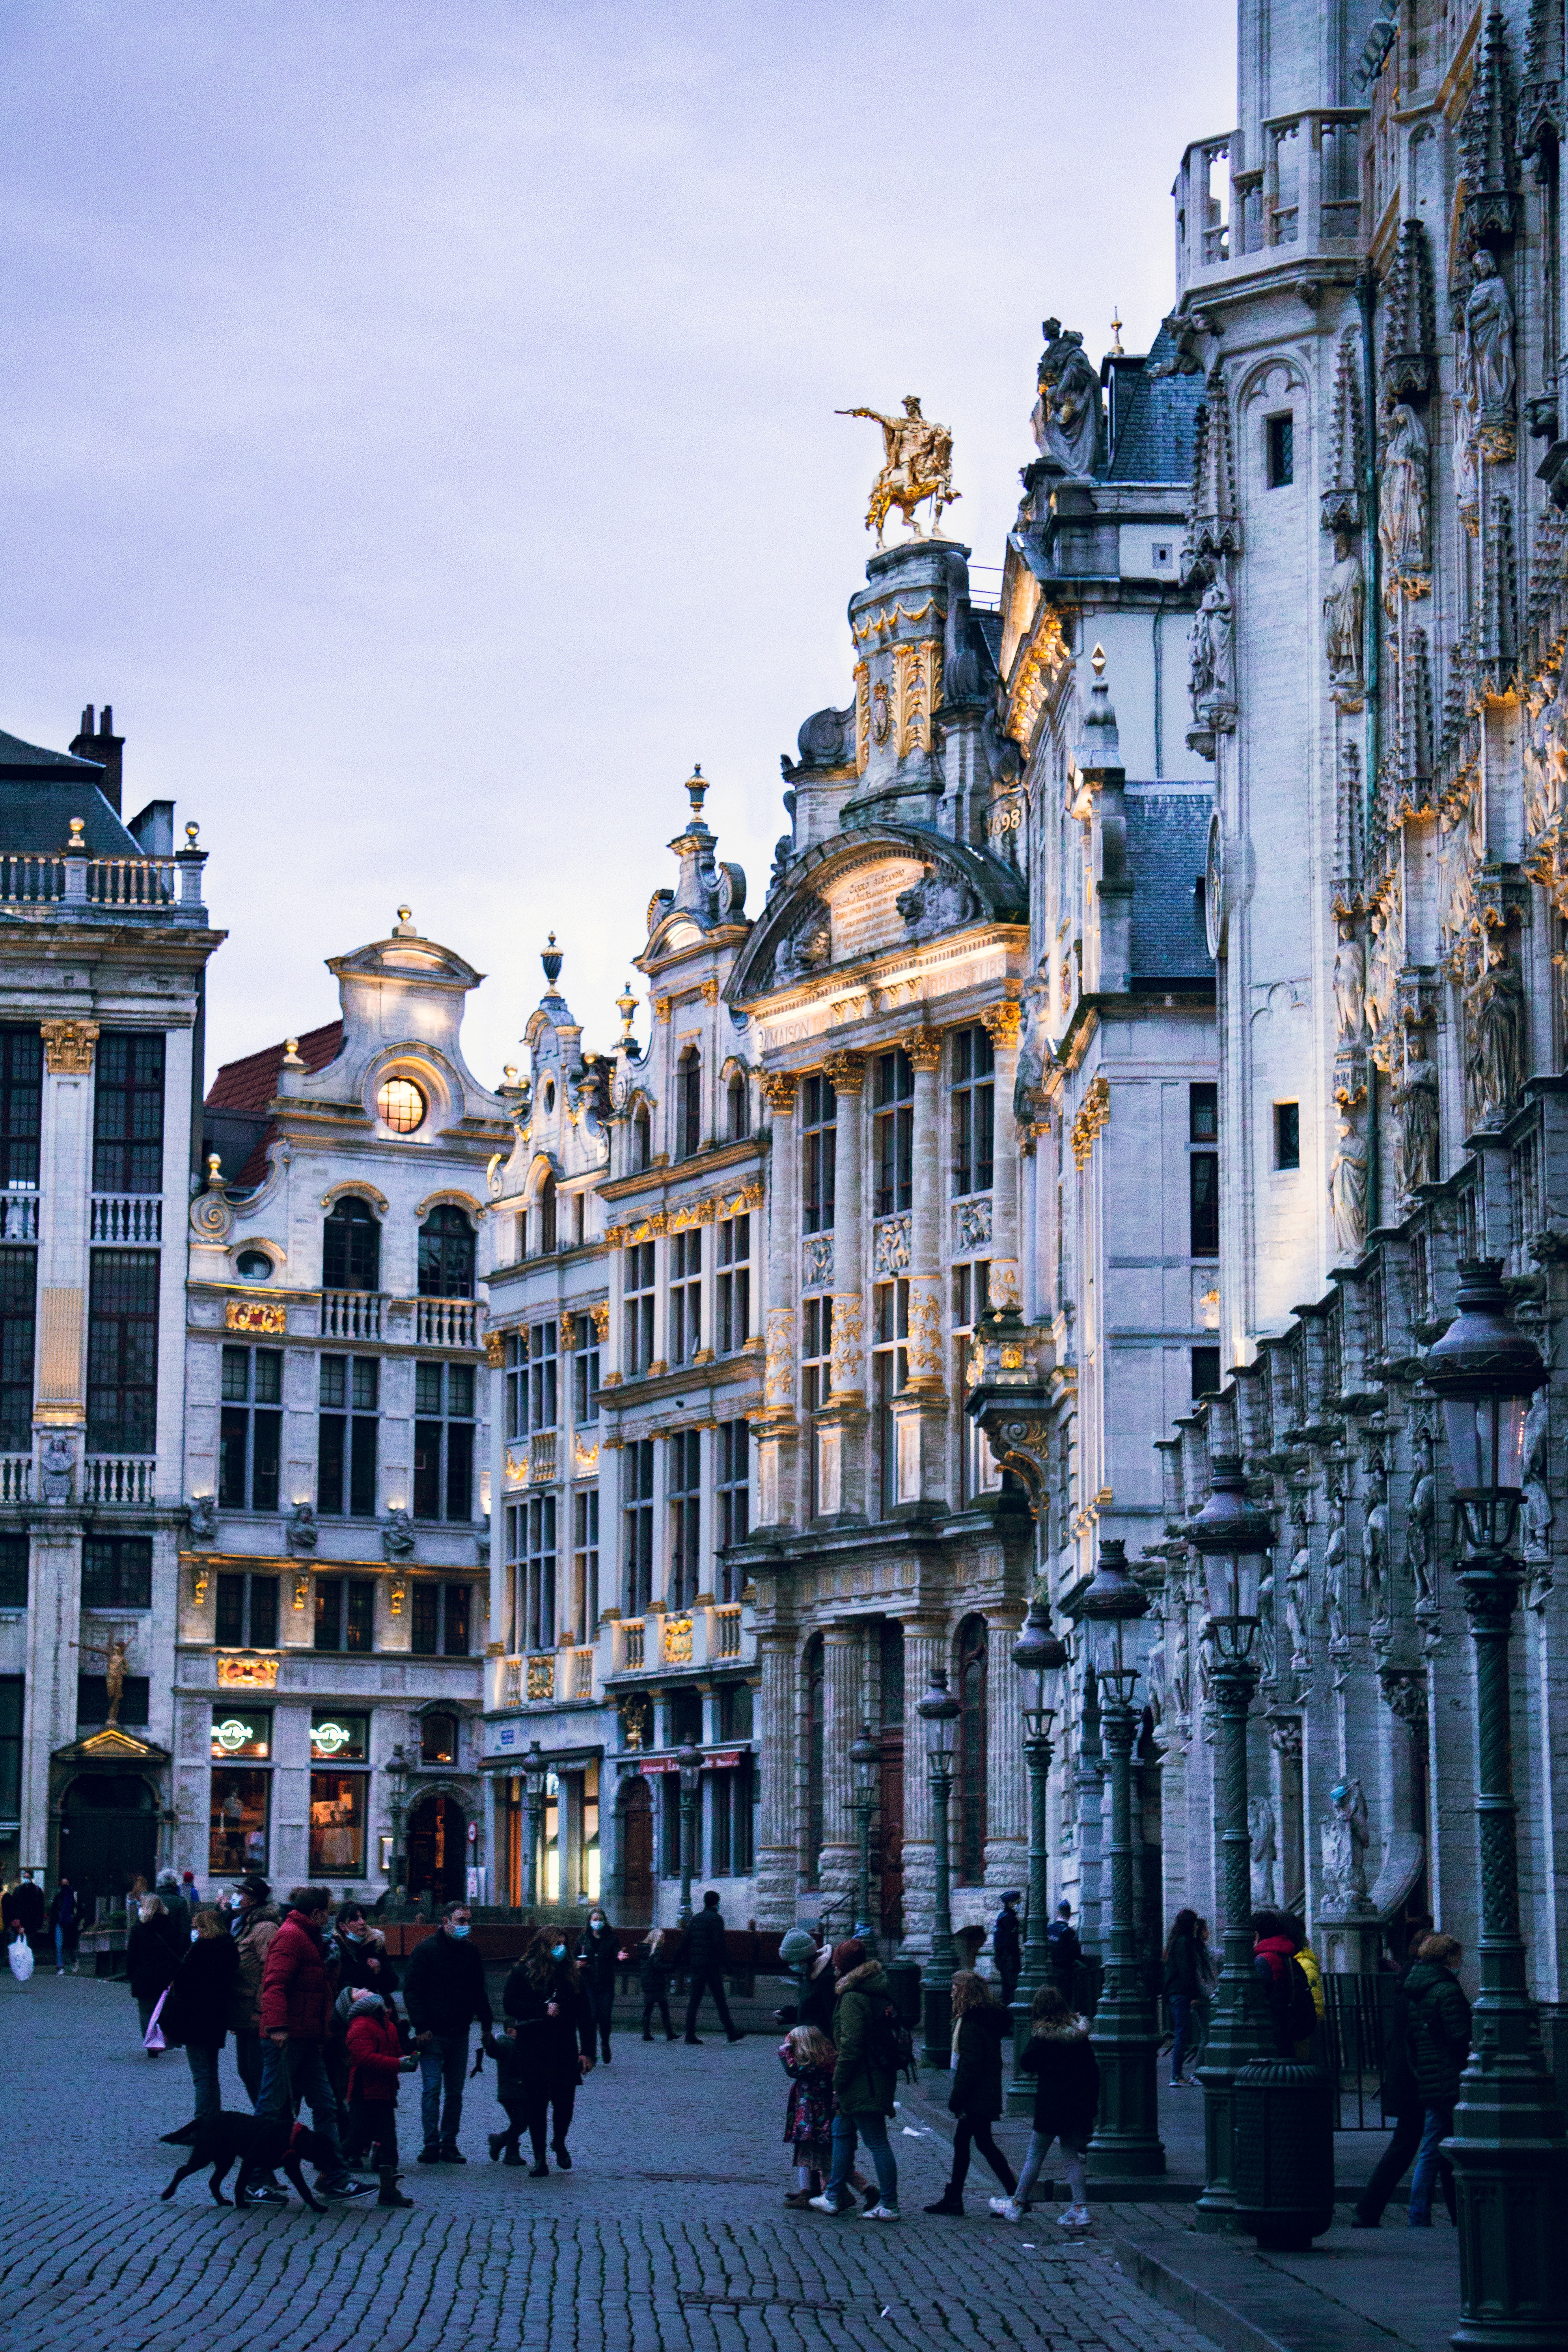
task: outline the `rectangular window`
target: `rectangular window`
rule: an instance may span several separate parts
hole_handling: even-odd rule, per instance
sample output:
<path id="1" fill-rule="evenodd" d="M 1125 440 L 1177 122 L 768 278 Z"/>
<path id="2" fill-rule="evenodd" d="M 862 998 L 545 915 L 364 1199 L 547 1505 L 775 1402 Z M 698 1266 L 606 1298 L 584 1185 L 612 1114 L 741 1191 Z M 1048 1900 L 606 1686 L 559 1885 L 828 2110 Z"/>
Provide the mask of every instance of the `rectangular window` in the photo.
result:
<path id="1" fill-rule="evenodd" d="M 912 1196 L 913 1069 L 907 1052 L 901 1047 L 877 1056 L 874 1076 L 873 1160 L 874 1183 L 874 1214 L 879 1217 L 909 1210 Z"/>
<path id="2" fill-rule="evenodd" d="M 600 1412 L 600 1349 L 598 1328 L 592 1311 L 578 1314 L 574 1319 L 574 1420 L 580 1426 L 598 1422 Z"/>
<path id="3" fill-rule="evenodd" d="M 323 1516 L 376 1517 L 378 1442 L 379 1363 L 377 1359 L 324 1355 L 320 1360 L 320 1399 L 317 1510 Z"/>
<path id="4" fill-rule="evenodd" d="M 667 1606 L 680 1612 L 691 1608 L 699 1587 L 700 1570 L 700 1432 L 691 1430 L 676 1433 L 668 1439 L 667 1463 L 668 1529 L 669 1533 Z"/>
<path id="5" fill-rule="evenodd" d="M 816 1517 L 820 1509 L 818 1456 L 814 1417 L 826 1406 L 831 1388 L 831 1367 L 833 1298 L 829 1296 L 809 1297 L 803 1305 L 802 1377 L 802 1400 L 806 1423 L 809 1471 L 809 1496 L 811 1515 Z"/>
<path id="6" fill-rule="evenodd" d="M 228 1768 L 213 1769 L 210 1776 L 208 1875 L 230 1879 L 247 1874 L 264 1872 L 268 1865 L 268 1830 L 271 1774 L 265 1769 Z"/>
<path id="7" fill-rule="evenodd" d="M 694 1227 L 674 1234 L 669 1244 L 669 1361 L 673 1366 L 693 1362 L 702 1346 L 702 1306 L 701 1294 L 702 1228 Z"/>
<path id="8" fill-rule="evenodd" d="M 221 1507 L 270 1513 L 278 1510 L 280 1473 L 282 1351 L 226 1345 L 223 1349 L 218 1498 Z"/>
<path id="9" fill-rule="evenodd" d="M 370 1580 L 317 1576 L 315 1580 L 315 1650 L 367 1654 L 374 1650 L 374 1582 Z"/>
<path id="10" fill-rule="evenodd" d="M 721 1550 L 745 1541 L 749 1534 L 749 1491 L 750 1486 L 749 1424 L 743 1418 L 721 1423 L 717 1430 L 718 1472 L 716 1493 L 719 1517 L 718 1546 Z M 719 1571 L 721 1602 L 738 1601 L 742 1573 L 732 1562 L 721 1561 Z"/>
<path id="11" fill-rule="evenodd" d="M 954 1395 L 961 1398 L 966 1393 L 967 1373 L 973 1332 L 988 1306 L 989 1261 L 971 1261 L 953 1268 L 952 1286 Z M 1001 1478 L 984 1432 L 965 1414 L 960 1416 L 959 1437 L 962 1502 L 967 1505 L 983 1493 L 997 1491 Z"/>
<path id="12" fill-rule="evenodd" d="M 655 1244 L 651 1241 L 632 1245 L 624 1250 L 625 1371 L 626 1378 L 636 1378 L 647 1372 L 654 1360 L 655 1302 Z"/>
<path id="13" fill-rule="evenodd" d="M 524 1556 L 521 1608 L 523 1648 L 534 1652 L 554 1648 L 556 1631 L 556 1499 L 552 1494 L 531 1498 L 524 1507 L 526 1551 Z"/>
<path id="14" fill-rule="evenodd" d="M 368 1773 L 317 1770 L 310 1774 L 310 1871 L 312 1878 L 359 1878 L 364 1874 L 364 1812 Z"/>
<path id="15" fill-rule="evenodd" d="M 653 1551 L 654 1441 L 642 1439 L 625 1445 L 622 1457 L 625 1489 L 625 1606 L 627 1616 L 644 1617 L 650 1606 Z"/>
<path id="16" fill-rule="evenodd" d="M 110 1611 L 141 1610 L 152 1607 L 152 1541 L 146 1537 L 87 1537 L 83 1549 L 81 1602 L 82 1608 Z"/>
<path id="17" fill-rule="evenodd" d="M 8 1188 L 34 1188 L 38 1184 L 41 1112 L 42 1045 L 38 1027 L 0 1026 L 0 1185 Z"/>
<path id="18" fill-rule="evenodd" d="M 962 1196 L 989 1191 L 993 1183 L 994 1143 L 994 1045 L 984 1026 L 977 1024 L 956 1031 L 952 1039 L 952 1192 Z"/>
<path id="19" fill-rule="evenodd" d="M 886 1515 L 897 1501 L 897 1450 L 893 1400 L 908 1382 L 909 1279 L 901 1278 L 874 1286 L 873 1399 L 881 1510 Z"/>
<path id="20" fill-rule="evenodd" d="M 1275 1165 L 1280 1171 L 1298 1170 L 1300 1164 L 1300 1105 L 1295 1102 L 1280 1102 L 1274 1105 L 1275 1134 Z"/>
<path id="21" fill-rule="evenodd" d="M 471 1651 L 471 1587 L 466 1582 L 418 1581 L 413 1585 L 411 1627 L 413 1654 L 427 1656 L 468 1656 Z"/>
<path id="22" fill-rule="evenodd" d="M 715 1352 L 721 1356 L 740 1351 L 750 1336 L 750 1215 L 745 1213 L 721 1220 L 717 1229 L 718 1267 Z"/>
<path id="23" fill-rule="evenodd" d="M 215 1708 L 211 1721 L 210 1751 L 213 1761 L 220 1763 L 269 1761 L 271 1753 L 272 1715 L 269 1708 L 256 1709 L 238 1704 Z"/>
<path id="24" fill-rule="evenodd" d="M 365 1762 L 368 1755 L 367 1717 L 362 1715 L 342 1713 L 333 1708 L 313 1711 L 310 1719 L 310 1755 L 312 1762 Z"/>
<path id="25" fill-rule="evenodd" d="M 1216 1257 L 1219 1253 L 1219 1217 L 1218 1154 L 1194 1150 L 1189 1156 L 1190 1248 L 1193 1257 Z"/>
<path id="26" fill-rule="evenodd" d="M 599 1495 L 596 1487 L 577 1493 L 574 1498 L 574 1533 L 572 1612 L 574 1638 L 580 1646 L 595 1639 L 599 1617 Z"/>
<path id="27" fill-rule="evenodd" d="M 93 1188 L 96 1192 L 155 1194 L 163 1191 L 164 1039 L 162 1033 L 108 1032 L 100 1038 L 95 1056 Z"/>
<path id="28" fill-rule="evenodd" d="M 154 1454 L 156 1445 L 159 1252 L 107 1248 L 91 1251 L 88 1368 L 87 1451 L 90 1454 Z"/>
<path id="29" fill-rule="evenodd" d="M 106 1675 L 81 1674 L 78 1677 L 78 1727 L 100 1727 L 108 1722 L 109 1706 Z M 143 1728 L 149 1724 L 150 1678 L 127 1675 L 123 1681 L 117 1719 L 121 1726 Z"/>
<path id="30" fill-rule="evenodd" d="M 25 1535 L 7 1534 L 0 1537 L 0 1609 L 24 1609 L 27 1606 L 28 1593 L 29 1538 Z"/>
<path id="31" fill-rule="evenodd" d="M 18 1675 L 0 1676 L 0 1822 L 14 1823 L 19 1820 L 21 1769 L 25 1705 L 25 1677 Z"/>
<path id="32" fill-rule="evenodd" d="M 277 1646 L 279 1629 L 279 1580 L 275 1575 L 236 1573 L 221 1573 L 216 1578 L 215 1643 L 217 1647 L 270 1649 Z"/>
<path id="33" fill-rule="evenodd" d="M 821 1075 L 809 1076 L 804 1083 L 802 1112 L 804 1228 L 806 1233 L 832 1231 L 835 1223 L 837 1097 L 830 1081 Z"/>
<path id="34" fill-rule="evenodd" d="M 529 1333 L 529 1410 L 528 1425 L 530 1433 L 554 1430 L 558 1420 L 558 1326 L 553 1319 L 531 1325 Z"/>
<path id="35" fill-rule="evenodd" d="M 422 1360 L 416 1365 L 416 1414 L 414 1467 L 414 1515 L 416 1518 L 467 1523 L 473 1517 L 473 1470 L 475 1445 L 475 1382 L 473 1367 Z"/>
<path id="36" fill-rule="evenodd" d="M 1266 420 L 1268 487 L 1274 488 L 1291 486 L 1293 479 L 1293 415 L 1270 416 Z"/>
<path id="37" fill-rule="evenodd" d="M 695 1153 L 700 1147 L 702 1137 L 701 1105 L 701 1066 L 700 1057 L 694 1048 L 688 1048 L 681 1055 L 677 1074 L 676 1093 L 677 1158 L 682 1160 Z"/>
<path id="38" fill-rule="evenodd" d="M 1205 1346 L 1191 1349 L 1191 1394 L 1194 1401 L 1205 1396 L 1217 1393 L 1221 1385 L 1219 1348 Z"/>
<path id="39" fill-rule="evenodd" d="M 526 1329 L 513 1329 L 507 1332 L 503 1341 L 505 1436 L 509 1443 L 521 1439 L 527 1434 L 527 1400 L 529 1357 L 529 1336 Z"/>
<path id="40" fill-rule="evenodd" d="M 1216 1142 L 1218 1138 L 1217 1085 L 1214 1082 L 1194 1082 L 1189 1086 L 1189 1140 L 1195 1143 Z"/>
<path id="41" fill-rule="evenodd" d="M 0 1247 L 0 1451 L 23 1453 L 31 1449 L 36 1338 L 36 1293 L 37 1251 L 30 1247 Z"/>

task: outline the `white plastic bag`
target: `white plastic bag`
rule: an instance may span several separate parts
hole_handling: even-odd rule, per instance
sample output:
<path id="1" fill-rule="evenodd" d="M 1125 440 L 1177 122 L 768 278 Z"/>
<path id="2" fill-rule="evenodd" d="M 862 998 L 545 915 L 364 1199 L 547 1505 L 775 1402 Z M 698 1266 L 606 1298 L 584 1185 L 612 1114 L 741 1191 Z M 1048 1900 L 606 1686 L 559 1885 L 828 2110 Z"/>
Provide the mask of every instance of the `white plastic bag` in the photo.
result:
<path id="1" fill-rule="evenodd" d="M 20 1985 L 29 1981 L 34 1971 L 35 1957 L 25 1934 L 19 1933 L 7 1949 L 8 1963 L 15 1978 Z"/>

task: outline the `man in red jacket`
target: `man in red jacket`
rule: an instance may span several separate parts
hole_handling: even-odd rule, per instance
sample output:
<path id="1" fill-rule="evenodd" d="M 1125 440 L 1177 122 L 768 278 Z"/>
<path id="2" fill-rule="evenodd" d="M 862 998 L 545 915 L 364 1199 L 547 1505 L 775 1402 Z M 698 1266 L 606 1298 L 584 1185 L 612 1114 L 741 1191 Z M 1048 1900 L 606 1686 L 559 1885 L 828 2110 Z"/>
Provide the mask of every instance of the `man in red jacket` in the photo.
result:
<path id="1" fill-rule="evenodd" d="M 331 1898 L 324 1887 L 303 1886 L 291 1889 L 289 1912 L 270 1940 L 263 1970 L 259 1999 L 259 2025 L 264 2052 L 258 2114 L 281 2116 L 297 2113 L 301 2102 L 309 2105 L 314 2127 L 331 2145 L 336 2160 L 331 2171 L 321 2173 L 317 2185 L 322 2197 L 345 2199 L 371 2194 L 371 2183 L 351 2179 L 343 2165 L 338 2134 L 336 2100 L 323 2059 L 332 1997 L 324 1958 L 322 1932 Z"/>

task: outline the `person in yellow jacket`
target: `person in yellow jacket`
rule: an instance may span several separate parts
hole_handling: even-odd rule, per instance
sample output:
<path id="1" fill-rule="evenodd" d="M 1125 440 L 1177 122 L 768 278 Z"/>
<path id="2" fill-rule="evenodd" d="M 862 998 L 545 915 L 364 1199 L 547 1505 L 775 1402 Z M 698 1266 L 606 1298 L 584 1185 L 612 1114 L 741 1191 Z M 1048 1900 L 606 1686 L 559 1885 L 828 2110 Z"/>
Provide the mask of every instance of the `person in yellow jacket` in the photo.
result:
<path id="1" fill-rule="evenodd" d="M 1321 1964 L 1305 1937 L 1301 1922 L 1295 1917 L 1287 1916 L 1281 1919 L 1281 1929 L 1293 1942 L 1293 1957 L 1307 1979 L 1319 2024 L 1323 2022 L 1326 2013 Z M 1297 2042 L 1295 2053 L 1298 2060 L 1306 2061 L 1310 2055 L 1310 2039 Z"/>

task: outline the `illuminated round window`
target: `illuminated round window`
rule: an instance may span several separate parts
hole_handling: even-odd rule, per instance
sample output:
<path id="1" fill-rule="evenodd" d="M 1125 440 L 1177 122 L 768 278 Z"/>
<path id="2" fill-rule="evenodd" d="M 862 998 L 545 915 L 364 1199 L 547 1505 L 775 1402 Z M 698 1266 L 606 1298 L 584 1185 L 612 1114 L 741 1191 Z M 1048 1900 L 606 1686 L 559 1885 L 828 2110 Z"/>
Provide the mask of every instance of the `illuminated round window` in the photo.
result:
<path id="1" fill-rule="evenodd" d="M 419 1087 L 406 1077 L 394 1077 L 383 1083 L 376 1098 L 378 1114 L 388 1128 L 396 1134 L 411 1134 L 419 1129 L 426 1115 L 426 1100 Z"/>
<path id="2" fill-rule="evenodd" d="M 267 1254 L 253 1249 L 240 1252 L 236 1261 L 237 1270 L 241 1278 L 249 1281 L 265 1281 L 270 1278 L 273 1271 L 272 1261 Z"/>

